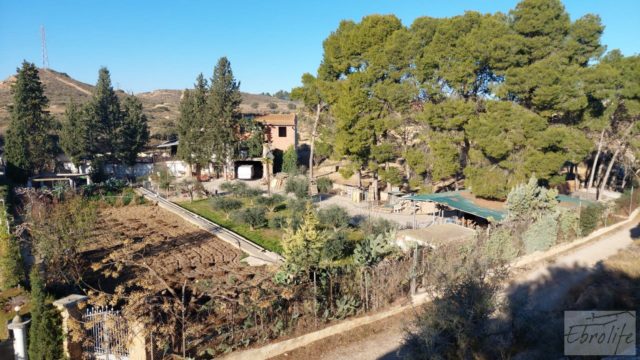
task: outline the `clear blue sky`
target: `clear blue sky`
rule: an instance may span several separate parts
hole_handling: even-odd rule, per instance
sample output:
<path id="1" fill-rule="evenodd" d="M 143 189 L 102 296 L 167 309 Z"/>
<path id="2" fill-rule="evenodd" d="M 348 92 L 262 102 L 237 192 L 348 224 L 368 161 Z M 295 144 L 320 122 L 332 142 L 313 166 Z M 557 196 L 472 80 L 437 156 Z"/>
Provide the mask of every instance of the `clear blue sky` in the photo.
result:
<path id="1" fill-rule="evenodd" d="M 298 84 L 302 73 L 316 71 L 322 56 L 322 42 L 338 25 L 341 19 L 358 20 L 369 14 L 395 14 L 408 26 L 418 16 L 446 17 L 460 14 L 467 10 L 486 12 L 507 11 L 515 6 L 517 0 L 301 0 L 158 1 L 92 0 L 80 1 L 58 0 L 52 1 L 0 0 L 0 78 L 9 77 L 24 58 L 41 66 L 40 25 L 46 26 L 48 54 L 50 68 L 67 73 L 81 81 L 95 83 L 99 66 L 106 66 L 111 70 L 113 83 L 123 90 L 137 92 L 164 88 L 179 89 L 191 86 L 198 73 L 202 72 L 209 78 L 218 58 L 225 55 L 230 59 L 236 78 L 241 81 L 241 90 L 249 92 L 272 92 L 282 89 L 289 90 Z M 602 42 L 610 49 L 619 48 L 626 55 L 640 53 L 640 0 L 565 0 L 565 5 L 573 20 L 586 13 L 599 13 L 606 27 Z"/>

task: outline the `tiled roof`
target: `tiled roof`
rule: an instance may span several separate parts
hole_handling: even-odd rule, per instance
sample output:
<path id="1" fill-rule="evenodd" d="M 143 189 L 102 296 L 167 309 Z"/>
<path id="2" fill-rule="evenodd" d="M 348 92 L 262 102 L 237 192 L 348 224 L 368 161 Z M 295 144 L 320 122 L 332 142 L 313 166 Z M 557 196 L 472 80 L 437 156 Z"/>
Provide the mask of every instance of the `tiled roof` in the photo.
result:
<path id="1" fill-rule="evenodd" d="M 257 121 L 268 125 L 291 126 L 295 125 L 296 114 L 268 114 L 266 115 L 258 116 L 254 119 Z"/>

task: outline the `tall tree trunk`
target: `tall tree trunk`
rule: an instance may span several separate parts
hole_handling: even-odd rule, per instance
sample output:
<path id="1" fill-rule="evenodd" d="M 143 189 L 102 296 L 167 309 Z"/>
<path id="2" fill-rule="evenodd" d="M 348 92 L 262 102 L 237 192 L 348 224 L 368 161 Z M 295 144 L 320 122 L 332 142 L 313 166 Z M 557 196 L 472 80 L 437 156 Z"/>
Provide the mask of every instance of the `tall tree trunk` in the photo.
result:
<path id="1" fill-rule="evenodd" d="M 379 194 L 378 196 L 379 190 L 378 171 L 376 170 L 373 175 L 373 180 L 372 184 L 373 188 L 373 201 L 376 202 L 379 200 Z"/>
<path id="2" fill-rule="evenodd" d="M 604 140 L 605 129 L 603 129 L 601 133 L 597 151 L 591 170 L 589 181 L 587 188 L 587 189 L 591 189 L 593 187 L 594 177 L 597 167 L 599 158 L 601 154 Z"/>
<path id="3" fill-rule="evenodd" d="M 320 118 L 322 108 L 321 104 L 317 104 L 316 109 L 316 115 L 315 117 L 311 135 L 310 144 L 309 168 L 309 177 L 311 182 L 315 181 L 314 180 L 314 173 L 313 169 L 314 161 L 314 156 L 315 140 L 317 136 L 317 128 Z"/>
<path id="4" fill-rule="evenodd" d="M 608 165 L 602 181 L 600 185 L 600 194 L 604 191 L 609 179 L 610 174 L 613 166 L 619 153 L 620 153 L 621 149 L 622 148 L 618 147 L 611 158 L 611 159 Z"/>

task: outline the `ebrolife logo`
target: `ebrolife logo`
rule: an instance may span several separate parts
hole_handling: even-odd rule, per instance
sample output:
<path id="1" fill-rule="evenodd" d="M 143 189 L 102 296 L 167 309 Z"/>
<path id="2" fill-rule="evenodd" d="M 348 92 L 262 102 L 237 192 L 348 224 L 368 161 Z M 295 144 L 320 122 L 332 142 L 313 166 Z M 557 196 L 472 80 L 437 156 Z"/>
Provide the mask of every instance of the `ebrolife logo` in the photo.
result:
<path id="1" fill-rule="evenodd" d="M 564 311 L 564 354 L 568 356 L 587 356 L 636 355 L 636 311 Z"/>

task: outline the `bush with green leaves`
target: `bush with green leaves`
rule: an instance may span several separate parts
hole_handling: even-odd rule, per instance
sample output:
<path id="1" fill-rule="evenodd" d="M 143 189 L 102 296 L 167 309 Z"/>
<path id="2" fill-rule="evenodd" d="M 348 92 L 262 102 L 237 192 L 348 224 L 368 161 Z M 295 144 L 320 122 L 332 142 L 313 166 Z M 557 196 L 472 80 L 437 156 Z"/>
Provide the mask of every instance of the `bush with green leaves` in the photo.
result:
<path id="1" fill-rule="evenodd" d="M 288 103 L 287 106 L 288 109 L 290 110 L 294 110 L 298 107 L 293 103 Z"/>
<path id="2" fill-rule="evenodd" d="M 491 233 L 489 237 L 485 241 L 483 249 L 488 258 L 501 262 L 507 262 L 513 260 L 518 254 L 518 247 L 516 244 L 517 239 L 514 237 L 509 229 L 505 227 L 500 227 Z"/>
<path id="3" fill-rule="evenodd" d="M 316 180 L 316 184 L 318 189 L 318 192 L 322 194 L 327 194 L 332 190 L 333 186 L 333 182 L 330 178 L 326 177 L 321 177 Z"/>
<path id="4" fill-rule="evenodd" d="M 285 197 L 279 194 L 274 194 L 270 196 L 260 196 L 256 197 L 255 202 L 258 206 L 259 205 L 266 207 L 269 212 L 272 213 L 281 205 L 285 202 Z"/>
<path id="5" fill-rule="evenodd" d="M 367 236 L 355 246 L 354 253 L 354 262 L 361 266 L 369 266 L 374 265 L 380 261 L 385 257 L 395 251 L 397 248 L 395 244 L 396 234 L 395 230 L 384 233 L 382 233 L 375 235 L 372 234 Z"/>
<path id="6" fill-rule="evenodd" d="M 279 229 L 286 228 L 288 225 L 289 221 L 289 217 L 284 214 L 277 213 L 270 218 L 268 220 L 268 227 L 274 229 Z"/>
<path id="7" fill-rule="evenodd" d="M 301 224 L 302 220 L 302 216 L 304 213 L 306 207 L 307 201 L 306 199 L 289 198 L 286 203 L 286 207 L 289 214 L 288 221 L 292 224 L 290 224 L 293 228 L 297 228 Z"/>
<path id="8" fill-rule="evenodd" d="M 267 105 L 267 106 L 269 109 L 274 110 L 278 108 L 278 105 L 277 104 L 273 102 L 269 102 Z"/>
<path id="9" fill-rule="evenodd" d="M 224 213 L 228 219 L 233 211 L 241 208 L 243 203 L 239 200 L 231 198 L 225 196 L 215 197 L 215 198 L 211 199 L 210 203 L 213 209 Z"/>
<path id="10" fill-rule="evenodd" d="M 557 190 L 553 189 L 547 189 L 538 185 L 538 180 L 533 175 L 526 184 L 520 184 L 515 187 L 509 192 L 506 203 L 508 211 L 508 220 L 527 220 L 540 218 L 546 214 L 555 213 L 558 207 L 558 202 L 556 198 L 558 194 Z"/>
<path id="11" fill-rule="evenodd" d="M 244 196 L 249 186 L 245 183 L 240 181 L 229 181 L 221 184 L 219 187 L 221 191 L 228 193 L 234 196 L 239 197 Z"/>
<path id="12" fill-rule="evenodd" d="M 402 184 L 404 180 L 404 176 L 401 170 L 395 167 L 391 167 L 388 169 L 380 171 L 380 177 L 382 181 L 389 183 L 393 186 L 398 186 Z"/>
<path id="13" fill-rule="evenodd" d="M 347 235 L 348 235 L 345 231 L 339 230 L 341 231 L 334 231 L 329 233 L 327 240 L 322 250 L 322 258 L 329 260 L 335 260 L 342 259 L 348 257 L 353 253 L 354 249 L 354 242 L 349 240 Z"/>
<path id="14" fill-rule="evenodd" d="M 299 199 L 305 199 L 309 196 L 308 190 L 309 192 L 309 183 L 306 178 L 296 177 L 289 177 L 285 184 L 285 191 L 288 193 L 292 193 Z"/>
<path id="15" fill-rule="evenodd" d="M 318 213 L 318 217 L 322 226 L 327 228 L 331 228 L 335 231 L 341 228 L 347 227 L 349 224 L 350 216 L 346 209 L 337 205 L 331 205 L 327 207 L 322 209 Z"/>
<path id="16" fill-rule="evenodd" d="M 234 221 L 235 221 L 249 225 L 250 229 L 253 230 L 257 228 L 263 227 L 267 225 L 266 208 L 264 207 L 255 206 L 255 207 L 246 208 L 241 211 L 235 212 L 233 216 Z"/>
<path id="17" fill-rule="evenodd" d="M 359 226 L 362 231 L 367 235 L 375 235 L 384 234 L 392 231 L 396 231 L 399 227 L 399 226 L 396 222 L 382 218 L 374 217 L 375 218 L 368 219 L 362 222 Z"/>
<path id="18" fill-rule="evenodd" d="M 543 216 L 530 225 L 527 230 L 523 233 L 522 238 L 524 244 L 525 252 L 528 254 L 537 251 L 544 251 L 556 244 L 557 237 L 558 223 L 553 214 L 548 214 Z"/>
<path id="19" fill-rule="evenodd" d="M 578 214 L 576 210 L 570 209 L 561 209 L 559 213 L 558 220 L 559 227 L 558 240 L 562 242 L 566 242 L 581 237 L 580 219 Z"/>
<path id="20" fill-rule="evenodd" d="M 592 232 L 601 224 L 603 215 L 605 211 L 605 207 L 601 204 L 597 203 L 592 203 L 586 207 L 581 209 L 580 218 L 580 230 L 582 235 L 585 236 Z"/>
<path id="21" fill-rule="evenodd" d="M 283 156 L 282 171 L 291 175 L 296 175 L 298 172 L 298 155 L 296 150 L 293 145 L 288 147 Z"/>

